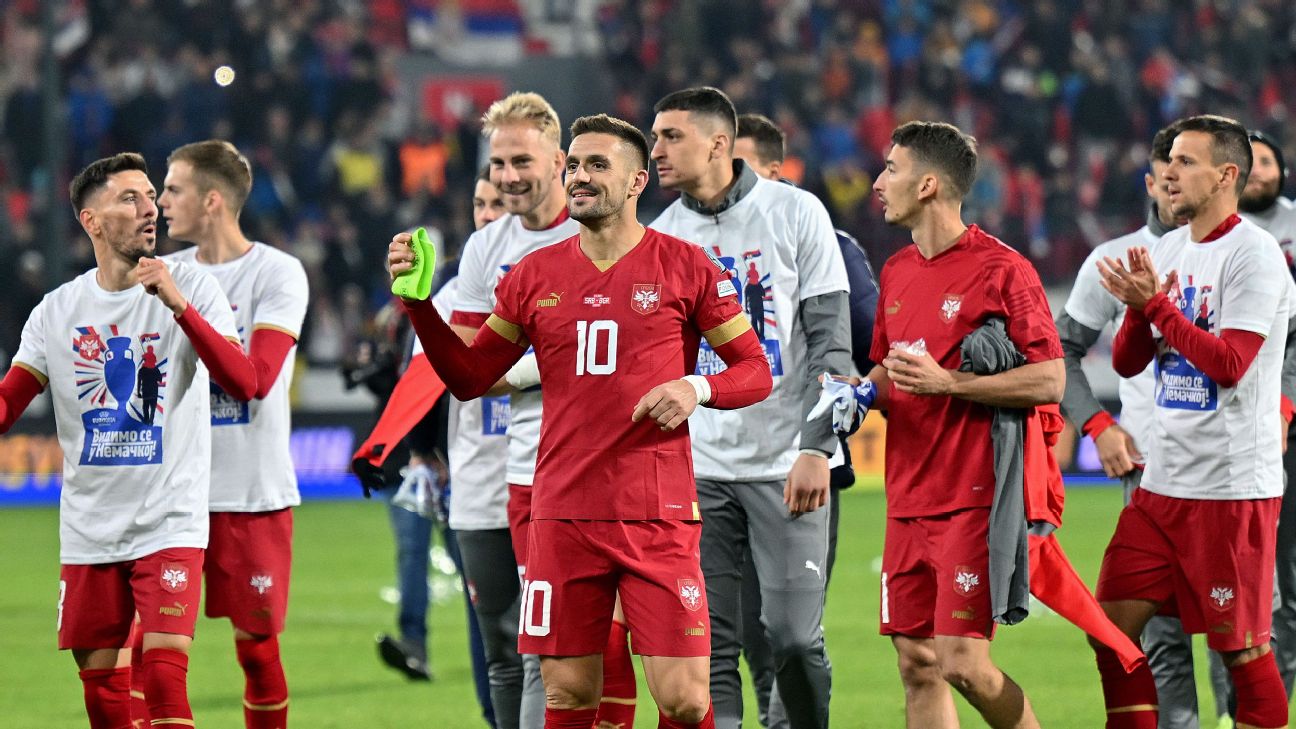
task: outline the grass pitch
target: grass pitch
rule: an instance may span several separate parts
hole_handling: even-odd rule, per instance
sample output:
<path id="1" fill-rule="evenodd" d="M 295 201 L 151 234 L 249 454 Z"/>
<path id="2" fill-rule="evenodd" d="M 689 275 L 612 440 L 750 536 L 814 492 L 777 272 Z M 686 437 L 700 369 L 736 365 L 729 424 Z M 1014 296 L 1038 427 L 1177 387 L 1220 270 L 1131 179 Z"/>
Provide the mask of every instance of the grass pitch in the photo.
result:
<path id="1" fill-rule="evenodd" d="M 281 639 L 290 688 L 292 726 L 312 729 L 426 726 L 447 729 L 484 727 L 474 697 L 467 655 L 462 597 L 446 594 L 430 613 L 434 683 L 409 683 L 377 661 L 374 634 L 394 628 L 395 608 L 379 597 L 393 582 L 394 550 L 382 502 L 307 503 L 297 510 L 294 566 L 288 627 Z M 52 509 L 0 510 L 0 726 L 16 729 L 87 726 L 73 660 L 55 649 L 55 607 L 57 596 L 57 512 Z M 824 623 L 834 674 L 833 727 L 903 728 L 903 698 L 890 642 L 877 635 L 879 589 L 877 584 L 883 535 L 884 499 L 879 491 L 856 488 L 843 493 L 839 550 Z M 1096 669 L 1082 633 L 1043 608 L 1021 625 L 1000 630 L 994 643 L 994 658 L 1028 692 L 1044 727 L 1086 729 L 1103 726 L 1104 716 Z M 235 661 L 228 622 L 200 619 L 190 669 L 190 695 L 198 727 L 242 728 L 242 675 Z M 1092 585 L 1121 501 L 1116 487 L 1073 488 L 1068 495 L 1066 523 L 1058 535 L 1080 574 Z M 1198 640 L 1198 674 L 1204 729 L 1215 727 L 1213 703 L 1204 680 L 1203 644 Z M 642 682 L 636 727 L 656 727 L 656 711 Z M 964 727 L 984 726 L 974 710 L 956 698 Z M 746 726 L 757 727 L 754 701 L 748 701 Z"/>

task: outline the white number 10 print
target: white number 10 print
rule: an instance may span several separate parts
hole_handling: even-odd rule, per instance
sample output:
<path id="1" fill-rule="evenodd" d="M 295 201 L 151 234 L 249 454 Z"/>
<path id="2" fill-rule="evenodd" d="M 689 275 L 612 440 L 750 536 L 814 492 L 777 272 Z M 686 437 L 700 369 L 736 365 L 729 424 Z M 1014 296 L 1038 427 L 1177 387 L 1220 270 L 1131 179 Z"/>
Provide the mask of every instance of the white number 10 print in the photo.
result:
<path id="1" fill-rule="evenodd" d="M 614 373 L 616 368 L 617 337 L 618 333 L 617 323 L 612 320 L 598 320 L 591 322 L 581 320 L 577 322 L 577 339 L 578 349 L 576 359 L 576 375 L 608 375 Z"/>

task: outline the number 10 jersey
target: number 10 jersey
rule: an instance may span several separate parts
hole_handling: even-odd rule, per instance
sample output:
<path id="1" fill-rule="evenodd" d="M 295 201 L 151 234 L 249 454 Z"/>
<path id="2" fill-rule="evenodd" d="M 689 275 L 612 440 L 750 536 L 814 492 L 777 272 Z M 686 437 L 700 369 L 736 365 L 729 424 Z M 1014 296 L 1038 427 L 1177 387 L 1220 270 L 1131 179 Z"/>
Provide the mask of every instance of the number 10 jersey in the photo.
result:
<path id="1" fill-rule="evenodd" d="M 664 433 L 650 417 L 634 424 L 630 418 L 637 403 L 651 388 L 693 372 L 702 334 L 744 319 L 729 275 L 699 247 L 648 228 L 638 245 L 616 262 L 592 262 L 574 237 L 526 255 L 501 281 L 496 290 L 495 316 L 518 327 L 535 348 L 545 400 L 531 518 L 536 519 L 648 520 L 695 520 L 699 518 L 687 425 Z"/>

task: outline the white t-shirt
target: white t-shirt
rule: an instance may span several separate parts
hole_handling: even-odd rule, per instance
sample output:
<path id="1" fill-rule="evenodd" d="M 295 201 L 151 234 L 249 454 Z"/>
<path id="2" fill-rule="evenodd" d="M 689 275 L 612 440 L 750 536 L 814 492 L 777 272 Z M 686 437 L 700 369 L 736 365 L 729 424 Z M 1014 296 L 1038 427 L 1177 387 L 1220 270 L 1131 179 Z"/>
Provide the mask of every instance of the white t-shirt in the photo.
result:
<path id="1" fill-rule="evenodd" d="M 456 530 L 482 530 L 508 528 L 507 508 L 508 493 L 505 469 L 507 454 L 506 436 L 509 424 L 509 396 L 485 397 L 464 402 L 449 395 L 453 402 L 449 409 L 448 456 L 451 484 L 449 510 L 449 526 Z M 458 287 L 458 277 L 446 282 L 433 299 L 433 304 L 444 318 L 450 316 Z M 423 353 L 422 342 L 415 338 L 413 350 L 415 357 Z"/>
<path id="2" fill-rule="evenodd" d="M 822 203 L 809 193 L 786 184 L 760 179 L 744 197 L 717 216 L 699 214 L 675 200 L 649 227 L 702 246 L 730 269 L 733 284 L 770 361 L 774 390 L 765 401 L 737 410 L 697 409 L 689 420 L 696 477 L 725 482 L 784 479 L 798 455 L 804 387 L 808 377 L 804 330 L 797 314 L 802 300 L 832 292 L 849 291 L 849 281 L 831 221 Z M 727 367 L 704 341 L 699 352 L 697 374 L 722 372 Z"/>
<path id="3" fill-rule="evenodd" d="M 1099 331 L 1110 325 L 1114 331 L 1120 328 L 1127 307 L 1101 286 L 1097 265 L 1104 257 L 1117 258 L 1128 263 L 1128 249 L 1138 246 L 1151 247 L 1159 240 L 1146 225 L 1137 231 L 1101 244 L 1092 251 L 1080 268 L 1065 307 L 1066 313 L 1076 322 L 1091 329 Z M 1118 388 L 1121 403 L 1120 424 L 1131 436 L 1140 453 L 1146 458 L 1146 446 L 1150 433 L 1154 401 L 1154 367 L 1150 364 L 1143 372 L 1131 378 L 1121 378 Z"/>
<path id="4" fill-rule="evenodd" d="M 1279 196 L 1273 206 L 1259 214 L 1240 213 L 1243 218 L 1251 221 L 1274 236 L 1285 255 L 1288 265 L 1296 276 L 1296 207 L 1291 200 Z"/>
<path id="5" fill-rule="evenodd" d="M 139 286 L 113 293 L 100 288 L 94 268 L 46 295 L 28 317 L 14 363 L 48 377 L 59 441 L 64 456 L 60 511 L 60 561 L 64 564 L 102 564 L 131 560 L 171 547 L 206 548 L 208 536 L 208 494 L 211 460 L 208 372 L 169 309 Z M 219 334 L 233 338 L 237 333 L 229 303 L 214 278 L 181 262 L 167 262 L 178 289 Z"/>
<path id="6" fill-rule="evenodd" d="M 1140 487 L 1161 495 L 1202 500 L 1232 500 L 1279 497 L 1284 494 L 1279 421 L 1280 373 L 1292 303 L 1284 258 L 1273 237 L 1244 219 L 1220 238 L 1208 243 L 1192 243 L 1188 225 L 1166 234 L 1151 251 L 1155 268 L 1161 276 L 1177 270 L 1180 290 L 1171 299 L 1197 326 L 1218 337 L 1225 328 L 1254 332 L 1266 337 L 1263 346 L 1235 388 L 1217 384 L 1168 345 L 1154 327 L 1157 346 L 1155 415 L 1148 464 Z"/>
<path id="7" fill-rule="evenodd" d="M 525 229 L 520 216 L 506 215 L 475 232 L 464 245 L 458 276 L 459 286 L 454 305 L 454 312 L 476 315 L 489 315 L 495 307 L 495 287 L 506 272 L 528 253 L 577 235 L 580 224 L 569 218 L 550 228 L 536 231 Z M 528 485 L 533 483 L 539 443 L 542 409 L 541 388 L 512 393 L 510 397 L 510 420 L 508 425 L 506 478 L 509 484 Z"/>
<path id="8" fill-rule="evenodd" d="M 298 505 L 301 501 L 289 448 L 291 427 L 290 392 L 296 349 L 295 345 L 289 352 L 275 382 L 264 400 L 238 401 L 227 394 L 213 381 L 210 386 L 213 457 L 210 497 L 211 512 L 265 512 Z M 309 297 L 306 273 L 299 260 L 289 254 L 256 242 L 248 252 L 237 259 L 218 264 L 204 264 L 196 259 L 197 247 L 191 247 L 166 257 L 188 263 L 215 277 L 229 299 L 244 347 L 249 347 L 253 330 L 269 327 L 299 339 Z"/>

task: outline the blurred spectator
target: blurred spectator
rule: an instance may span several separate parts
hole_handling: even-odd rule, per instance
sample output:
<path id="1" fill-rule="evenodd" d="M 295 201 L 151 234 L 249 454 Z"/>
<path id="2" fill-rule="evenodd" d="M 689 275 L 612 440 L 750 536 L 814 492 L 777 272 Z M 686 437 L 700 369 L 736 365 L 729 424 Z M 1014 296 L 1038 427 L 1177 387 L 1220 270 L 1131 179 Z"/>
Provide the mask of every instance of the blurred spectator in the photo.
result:
<path id="1" fill-rule="evenodd" d="M 968 219 L 1004 232 L 1005 241 L 1032 257 L 1047 284 L 1066 283 L 1091 245 L 1138 225 L 1143 217 L 1138 142 L 1175 117 L 1205 111 L 1229 114 L 1278 138 L 1296 159 L 1292 89 L 1296 82 L 1296 3 L 1267 0 L 1184 3 L 1162 0 L 1111 3 L 1091 0 L 796 0 L 735 3 L 718 0 L 590 0 L 581 3 L 352 0 L 333 2 L 198 2 L 70 0 L 58 4 L 55 46 L 62 72 L 66 146 L 60 180 L 93 157 L 127 148 L 141 150 L 159 176 L 168 151 L 184 143 L 223 134 L 250 150 L 257 182 L 245 212 L 247 230 L 304 260 L 318 295 L 303 333 L 302 350 L 312 363 L 334 362 L 359 339 L 362 323 L 383 300 L 384 280 L 359 265 L 361 249 L 383 244 L 394 230 L 419 224 L 439 227 L 450 252 L 465 238 L 465 195 L 479 162 L 479 128 L 472 103 L 451 118 L 427 118 L 400 68 L 416 53 L 463 67 L 528 63 L 527 54 L 591 54 L 581 73 L 606 76 L 613 89 L 608 110 L 647 128 L 653 100 L 674 89 L 706 83 L 726 89 L 743 110 L 767 113 L 788 133 L 788 174 L 830 203 L 836 219 L 882 262 L 906 237 L 879 223 L 868 190 L 895 125 L 916 118 L 946 119 L 978 136 L 984 161 L 967 208 Z M 67 239 L 67 259 L 86 258 L 89 250 L 70 215 L 63 230 L 34 232 L 49 201 L 43 200 L 40 2 L 0 2 L 0 265 L 18 273 L 23 285 L 0 289 L 0 350 L 12 349 L 45 265 L 40 246 Z M 672 199 L 654 184 L 641 202 L 646 217 Z M 212 75 L 223 64 L 236 71 L 232 84 L 219 86 Z"/>

